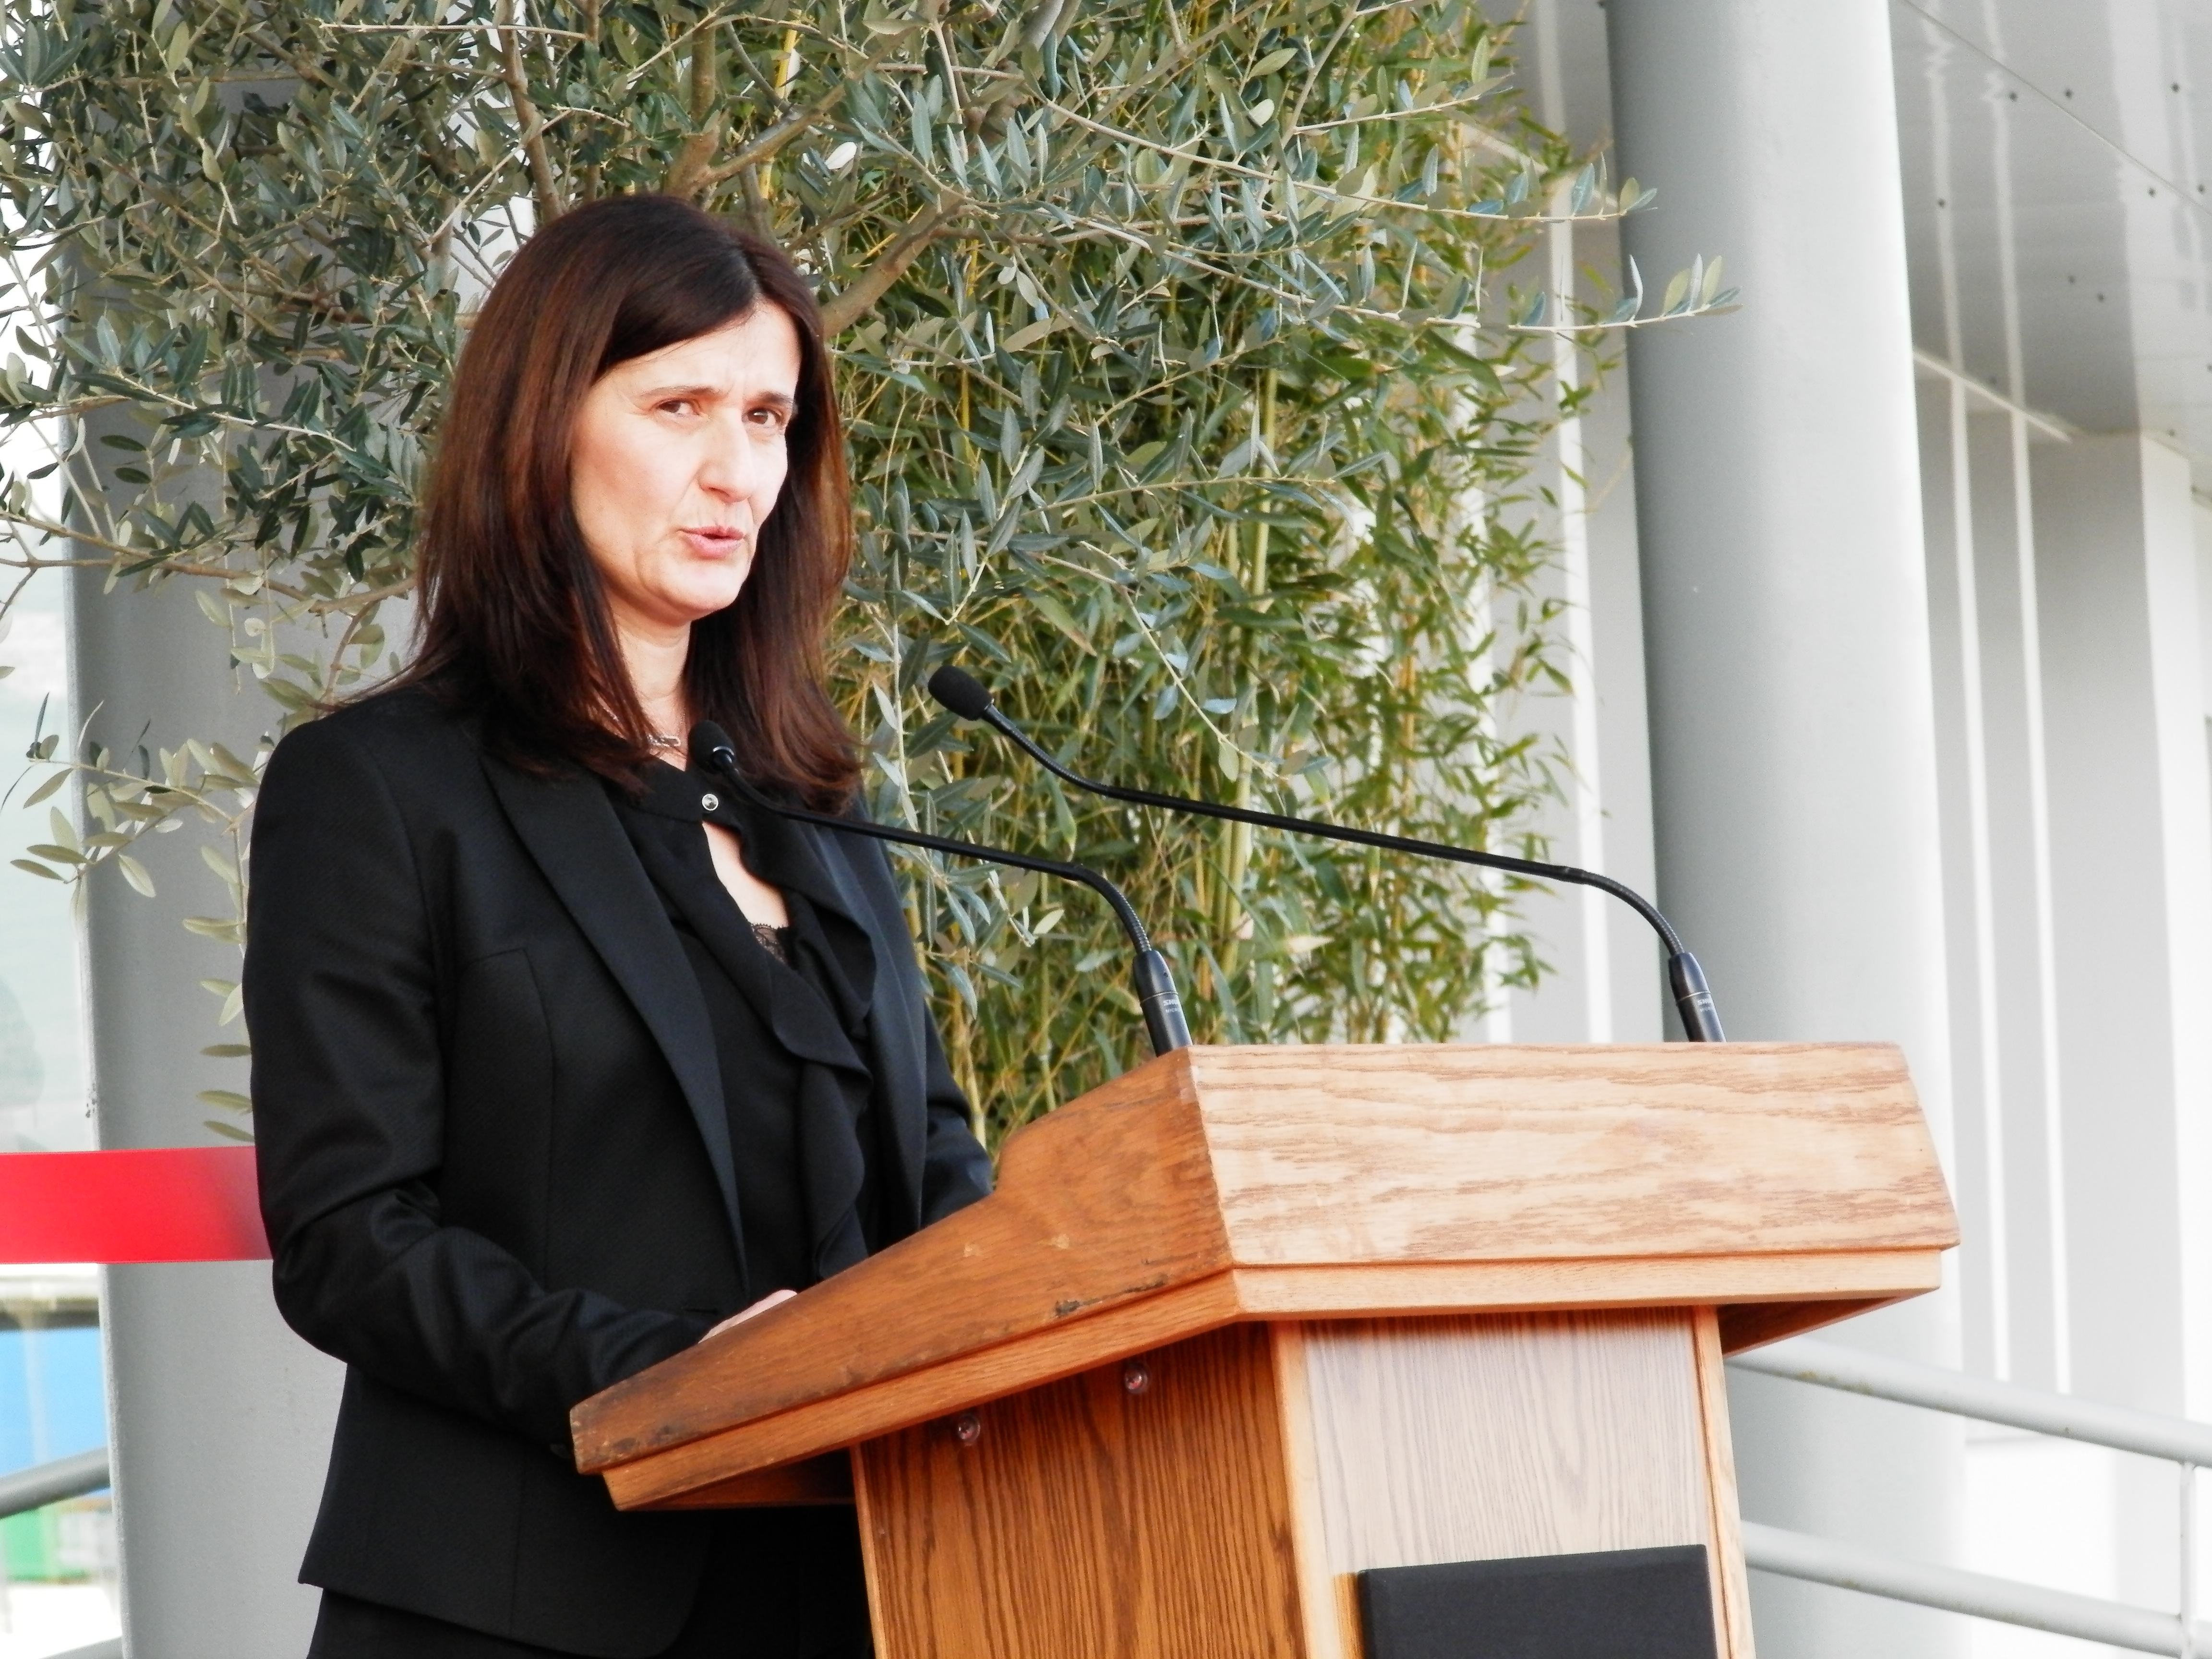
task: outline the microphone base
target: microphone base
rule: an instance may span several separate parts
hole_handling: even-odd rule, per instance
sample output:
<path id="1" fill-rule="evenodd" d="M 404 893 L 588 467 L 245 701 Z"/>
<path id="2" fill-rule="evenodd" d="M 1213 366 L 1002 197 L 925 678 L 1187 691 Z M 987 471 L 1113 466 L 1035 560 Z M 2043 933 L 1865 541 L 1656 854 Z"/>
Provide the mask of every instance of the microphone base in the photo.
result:
<path id="1" fill-rule="evenodd" d="M 1686 950 L 1675 953 L 1668 963 L 1668 981 L 1687 1041 L 1699 1042 L 1721 1042 L 1726 1040 L 1713 1000 L 1699 963 L 1692 953 Z"/>
<path id="2" fill-rule="evenodd" d="M 1166 962 L 1157 949 L 1146 949 L 1135 957 L 1132 977 L 1155 1056 L 1190 1045 L 1190 1036 L 1182 1006 Z"/>

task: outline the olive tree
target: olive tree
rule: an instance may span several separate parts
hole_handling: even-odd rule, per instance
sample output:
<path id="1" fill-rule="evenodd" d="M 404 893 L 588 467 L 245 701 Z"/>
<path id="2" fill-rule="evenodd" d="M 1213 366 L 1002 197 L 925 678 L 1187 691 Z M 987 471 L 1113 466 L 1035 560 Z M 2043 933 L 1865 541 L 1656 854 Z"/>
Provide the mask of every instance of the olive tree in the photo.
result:
<path id="1" fill-rule="evenodd" d="M 268 741 L 386 673 L 405 643 L 392 607 L 410 593 L 422 469 L 472 309 L 520 238 L 580 199 L 640 190 L 682 195 L 778 238 L 817 282 L 841 363 L 860 535 L 836 688 L 866 746 L 868 805 L 884 818 L 1098 863 L 1127 887 L 1175 963 L 1201 1041 L 1439 1039 L 1540 966 L 1504 886 L 1362 850 L 1153 818 L 1061 788 L 933 708 L 921 682 L 957 655 L 1045 743 L 1093 774 L 1502 850 L 1525 850 L 1553 762 L 1510 718 L 1514 698 L 1564 683 L 1530 481 L 1534 456 L 1589 380 L 1551 374 L 1555 343 L 1729 305 L 1717 263 L 1599 310 L 1547 293 L 1533 270 L 1548 222 L 1617 216 L 1649 195 L 1532 124 L 1514 92 L 1509 41 L 1467 0 L 776 0 L 720 6 L 659 0 L 43 0 L 0 22 L 0 185 L 6 217 L 0 420 L 35 431 L 48 453 L 0 485 L 6 574 L 75 565 L 115 584 L 191 583 L 209 623 L 207 648 L 268 698 Z M 910 890 L 956 1066 L 994 1133 L 1122 1068 L 1142 1048 L 1113 921 L 1088 896 L 986 866 L 916 860 Z M 220 901 L 191 927 L 241 945 L 245 830 L 263 761 L 193 738 L 128 755 L 44 732 L 21 787 L 56 799 L 52 835 L 16 862 L 38 876 L 149 883 L 133 842 L 185 813 L 228 830 Z"/>

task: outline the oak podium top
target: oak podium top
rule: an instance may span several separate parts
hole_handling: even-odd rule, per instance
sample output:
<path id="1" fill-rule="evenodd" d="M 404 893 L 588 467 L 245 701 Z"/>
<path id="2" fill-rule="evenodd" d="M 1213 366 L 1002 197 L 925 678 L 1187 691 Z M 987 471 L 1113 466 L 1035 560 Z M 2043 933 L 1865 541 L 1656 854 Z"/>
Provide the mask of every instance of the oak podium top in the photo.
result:
<path id="1" fill-rule="evenodd" d="M 573 1414 L 579 1467 L 604 1474 L 623 1507 L 727 1502 L 748 1477 L 1237 1321 L 1386 1316 L 1486 1310 L 1691 1304 L 1718 1306 L 1725 1345 L 1746 1347 L 1934 1288 L 1957 1223 L 1903 1057 L 1889 1044 L 1728 1044 L 1580 1047 L 1426 1045 L 1189 1048 L 1158 1058 L 1023 1129 L 1006 1144 L 995 1194 L 748 1322 L 584 1401 Z"/>

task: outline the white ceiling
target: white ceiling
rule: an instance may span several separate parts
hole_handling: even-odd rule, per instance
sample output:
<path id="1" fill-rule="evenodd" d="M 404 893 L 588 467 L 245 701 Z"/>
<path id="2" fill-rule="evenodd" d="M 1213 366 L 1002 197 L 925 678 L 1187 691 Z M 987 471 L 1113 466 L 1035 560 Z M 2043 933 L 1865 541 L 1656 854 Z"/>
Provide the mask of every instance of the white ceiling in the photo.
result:
<path id="1" fill-rule="evenodd" d="M 1955 362 L 1975 379 L 2085 431 L 2151 431 L 2190 455 L 2199 492 L 2212 493 L 2212 0 L 1891 0 L 1916 341 L 1922 352 Z"/>

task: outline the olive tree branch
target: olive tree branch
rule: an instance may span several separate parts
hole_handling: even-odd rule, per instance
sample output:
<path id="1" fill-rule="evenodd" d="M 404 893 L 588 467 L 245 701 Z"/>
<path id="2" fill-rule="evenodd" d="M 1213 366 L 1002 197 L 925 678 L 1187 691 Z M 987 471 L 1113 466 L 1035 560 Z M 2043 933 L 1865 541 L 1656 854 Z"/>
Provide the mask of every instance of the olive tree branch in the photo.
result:
<path id="1" fill-rule="evenodd" d="M 761 132 L 727 160 L 705 168 L 699 176 L 698 189 L 709 188 L 739 173 L 774 159 L 785 145 L 833 112 L 844 100 L 855 80 L 875 70 L 903 46 L 903 34 L 877 54 L 872 55 L 813 102 Z"/>
<path id="2" fill-rule="evenodd" d="M 243 580 L 258 580 L 261 589 L 293 602 L 304 614 L 350 616 L 371 605 L 414 592 L 417 583 L 412 576 L 358 592 L 318 598 L 302 587 L 269 578 L 264 572 L 225 566 L 152 558 L 147 568 L 166 576 L 184 576 L 230 583 Z M 99 558 L 50 558 L 30 553 L 16 558 L 0 555 L 0 568 L 22 569 L 27 577 L 43 569 L 113 569 L 119 562 L 148 562 L 150 550 L 131 546 L 28 515 L 0 511 L 0 522 L 12 523 L 57 538 L 64 538 L 101 549 L 112 556 Z"/>
<path id="3" fill-rule="evenodd" d="M 663 177 L 662 190 L 666 194 L 696 198 L 708 181 L 702 176 L 718 145 L 716 112 L 719 88 L 719 62 L 713 26 L 704 24 L 694 33 L 690 78 L 690 118 L 694 130 L 684 141 Z"/>
<path id="4" fill-rule="evenodd" d="M 869 311 L 968 204 L 965 199 L 947 191 L 935 204 L 915 213 L 869 270 L 822 307 L 822 326 L 826 337 L 834 337 Z"/>
<path id="5" fill-rule="evenodd" d="M 542 225 L 558 216 L 567 206 L 544 141 L 545 125 L 530 94 L 527 70 L 522 54 L 521 38 L 515 27 L 516 0 L 499 0 L 496 36 L 504 81 L 521 135 L 520 142 L 526 158 L 532 179 L 538 222 Z"/>
<path id="6" fill-rule="evenodd" d="M 305 589 L 268 579 L 264 573 L 255 570 L 161 559 L 144 547 L 135 547 L 21 514 L 0 512 L 0 522 L 9 522 L 101 549 L 112 556 L 105 558 L 49 558 L 33 554 L 20 557 L 0 556 L 0 567 L 32 571 L 64 568 L 111 569 L 125 561 L 140 563 L 163 574 L 203 578 L 228 583 L 258 578 L 263 588 L 316 611 L 334 611 L 360 601 L 363 596 L 349 596 L 342 600 L 317 600 Z"/>
<path id="7" fill-rule="evenodd" d="M 339 639 L 331 653 L 327 669 L 324 675 L 319 701 L 326 702 L 336 696 L 345 665 L 347 653 L 353 648 L 356 639 L 369 617 L 370 607 L 364 607 L 350 613 Z"/>

